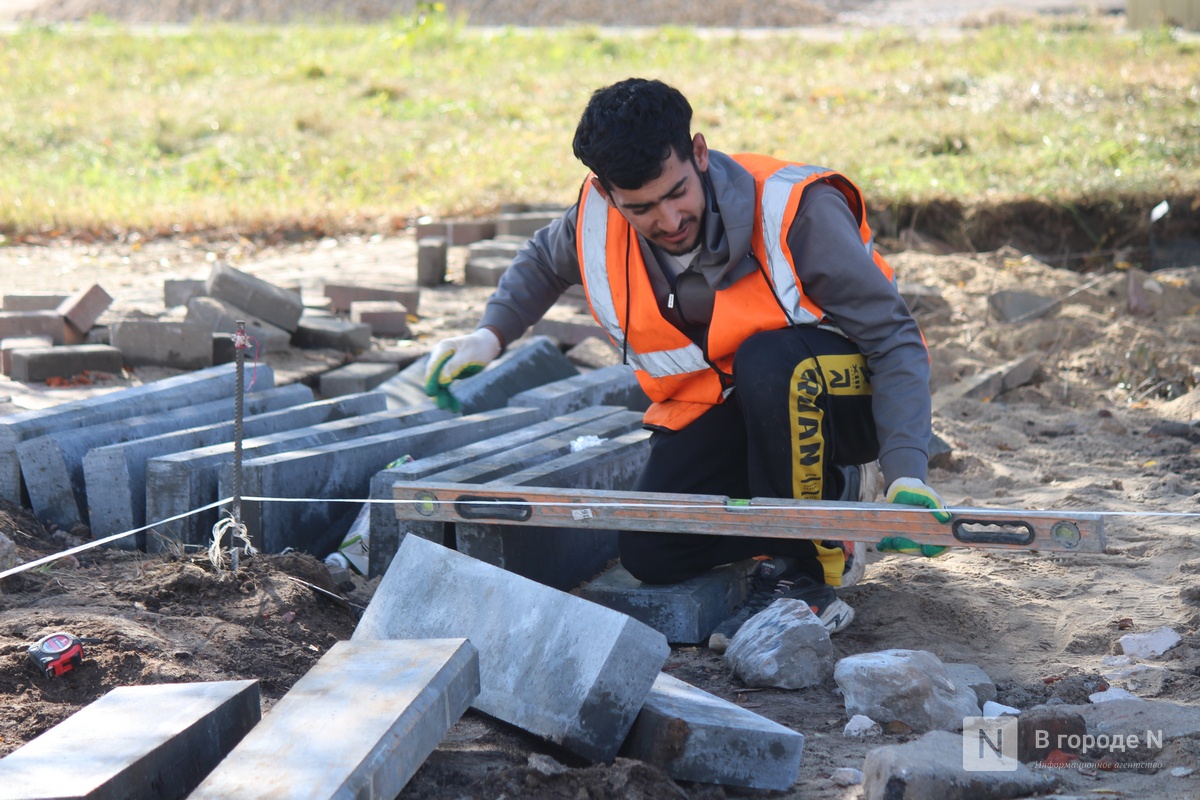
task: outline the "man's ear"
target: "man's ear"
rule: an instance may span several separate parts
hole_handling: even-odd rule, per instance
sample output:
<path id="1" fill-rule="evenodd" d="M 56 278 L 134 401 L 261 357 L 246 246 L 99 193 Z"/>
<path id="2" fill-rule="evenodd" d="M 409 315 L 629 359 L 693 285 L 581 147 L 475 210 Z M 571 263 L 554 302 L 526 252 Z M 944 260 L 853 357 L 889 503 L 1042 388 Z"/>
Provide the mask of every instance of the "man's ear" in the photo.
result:
<path id="1" fill-rule="evenodd" d="M 709 153 L 706 141 L 702 133 L 696 133 L 693 138 L 692 142 L 693 146 L 693 157 L 700 172 L 706 172 L 709 165 Z"/>
<path id="2" fill-rule="evenodd" d="M 615 208 L 616 206 L 613 200 L 602 184 L 597 176 L 593 175 L 590 178 L 590 184 L 610 206 Z"/>

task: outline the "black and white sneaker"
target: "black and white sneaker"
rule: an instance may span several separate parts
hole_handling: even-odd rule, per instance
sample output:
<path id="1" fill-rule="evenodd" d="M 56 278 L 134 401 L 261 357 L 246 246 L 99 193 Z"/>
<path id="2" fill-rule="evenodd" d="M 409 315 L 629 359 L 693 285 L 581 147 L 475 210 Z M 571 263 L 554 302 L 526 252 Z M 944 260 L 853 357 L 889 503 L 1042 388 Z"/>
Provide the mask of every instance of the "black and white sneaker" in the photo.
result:
<path id="1" fill-rule="evenodd" d="M 750 575 L 750 594 L 746 601 L 733 615 L 716 627 L 709 639 L 709 648 L 715 653 L 724 653 L 733 637 L 746 621 L 766 608 L 776 600 L 783 598 L 799 599 L 806 602 L 831 634 L 844 630 L 854 619 L 854 609 L 837 596 L 832 587 L 813 579 L 797 568 L 794 559 L 780 557 L 762 560 Z"/>

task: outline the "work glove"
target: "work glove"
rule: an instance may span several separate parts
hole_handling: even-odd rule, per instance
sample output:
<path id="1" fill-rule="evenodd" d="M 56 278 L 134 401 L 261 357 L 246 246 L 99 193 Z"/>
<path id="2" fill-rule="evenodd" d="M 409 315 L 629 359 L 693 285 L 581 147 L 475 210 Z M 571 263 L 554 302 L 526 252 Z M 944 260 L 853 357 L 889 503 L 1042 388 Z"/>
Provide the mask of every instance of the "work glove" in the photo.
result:
<path id="1" fill-rule="evenodd" d="M 953 516 L 948 512 L 943 510 L 945 506 L 938 494 L 920 479 L 904 477 L 894 480 L 886 492 L 886 502 L 925 508 L 934 510 L 933 516 L 938 522 L 948 523 Z M 876 552 L 896 552 L 933 558 L 944 554 L 949 548 L 942 546 L 916 543 L 905 537 L 885 537 L 876 546 Z"/>
<path id="2" fill-rule="evenodd" d="M 442 340 L 435 345 L 430 355 L 426 370 L 424 390 L 428 396 L 436 398 L 439 408 L 456 412 L 460 410 L 458 401 L 449 391 L 449 385 L 453 380 L 468 377 L 477 373 L 498 356 L 501 350 L 501 344 L 497 335 L 487 328 L 480 328 L 469 334 Z"/>

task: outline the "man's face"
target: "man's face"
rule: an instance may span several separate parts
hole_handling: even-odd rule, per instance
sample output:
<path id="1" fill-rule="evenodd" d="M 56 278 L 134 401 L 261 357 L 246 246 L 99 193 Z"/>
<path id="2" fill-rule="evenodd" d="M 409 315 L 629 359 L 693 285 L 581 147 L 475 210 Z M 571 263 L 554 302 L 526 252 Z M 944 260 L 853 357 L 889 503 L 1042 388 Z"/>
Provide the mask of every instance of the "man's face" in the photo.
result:
<path id="1" fill-rule="evenodd" d="M 694 164 L 692 159 L 681 159 L 673 151 L 664 162 L 662 175 L 635 190 L 613 188 L 611 193 L 604 191 L 596 180 L 594 184 L 611 205 L 616 208 L 638 233 L 668 253 L 675 255 L 682 255 L 692 251 L 698 245 L 706 202 L 701 173 L 708 168 L 708 156 L 705 141 L 700 133 L 693 138 Z"/>

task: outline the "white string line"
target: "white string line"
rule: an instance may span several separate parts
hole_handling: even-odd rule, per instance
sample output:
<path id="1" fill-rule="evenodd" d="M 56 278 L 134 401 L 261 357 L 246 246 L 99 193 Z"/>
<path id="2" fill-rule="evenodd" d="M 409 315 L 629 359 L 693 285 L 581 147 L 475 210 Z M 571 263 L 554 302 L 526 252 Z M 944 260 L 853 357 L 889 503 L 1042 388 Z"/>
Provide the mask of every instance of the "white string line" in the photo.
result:
<path id="1" fill-rule="evenodd" d="M 188 517 L 220 506 L 231 501 L 231 498 L 225 498 L 199 508 L 186 512 L 137 528 L 96 540 L 53 554 L 49 555 L 4 571 L 0 573 L 0 580 L 56 560 L 103 545 L 152 528 L 159 525 Z"/>
<path id="2" fill-rule="evenodd" d="M 548 501 L 535 504 L 542 507 L 591 508 L 622 508 L 668 510 L 724 510 L 734 514 L 745 510 L 792 511 L 798 510 L 855 511 L 854 505 L 865 506 L 859 510 L 901 513 L 930 514 L 934 510 L 900 504 L 780 505 L 761 504 L 745 505 L 718 503 L 667 503 L 649 502 L 635 503 L 568 501 Z M 968 512 L 972 515 L 1014 516 L 1018 515 L 1054 518 L 1070 517 L 1072 513 L 1106 517 L 1199 518 L 1200 512 L 1108 511 L 1072 510 L 959 508 L 948 506 L 941 510 L 953 513 Z M 0 572 L 0 580 L 77 553 L 101 546 L 166 523 L 186 518 L 232 502 L 232 497 L 226 497 L 196 509 L 46 556 Z M 406 502 L 428 505 L 454 505 L 464 501 L 459 499 L 441 500 L 430 498 L 415 498 L 408 500 L 369 498 L 310 498 L 243 496 L 241 501 L 296 503 L 345 503 L 393 505 Z M 517 499 L 489 498 L 481 496 L 466 502 L 501 505 L 530 505 L 529 501 Z M 470 485 L 464 485 L 463 492 L 470 493 Z"/>

